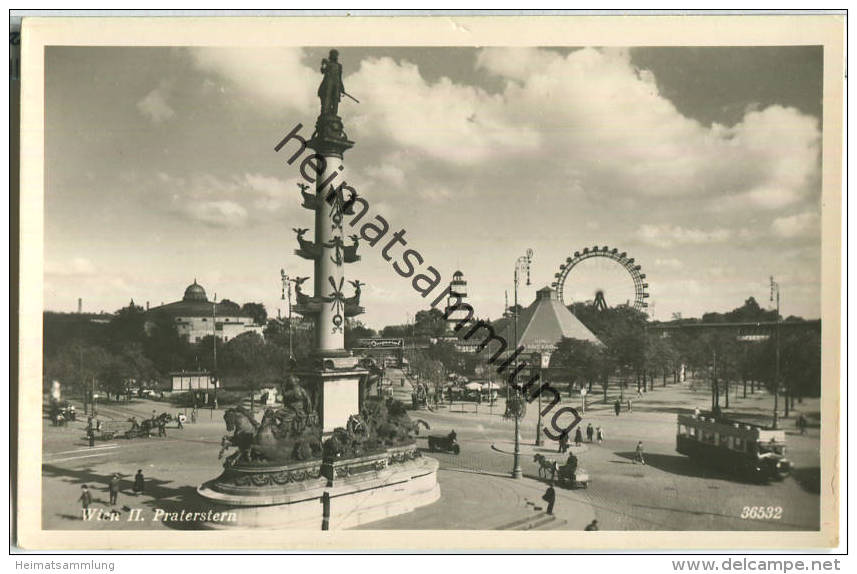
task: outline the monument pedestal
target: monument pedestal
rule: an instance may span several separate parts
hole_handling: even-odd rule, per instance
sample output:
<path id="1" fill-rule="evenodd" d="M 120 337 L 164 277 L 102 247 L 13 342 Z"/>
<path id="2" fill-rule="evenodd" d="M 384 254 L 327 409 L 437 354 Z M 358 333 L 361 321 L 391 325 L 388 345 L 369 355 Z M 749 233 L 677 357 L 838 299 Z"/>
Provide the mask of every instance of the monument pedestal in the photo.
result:
<path id="1" fill-rule="evenodd" d="M 225 470 L 221 476 L 200 486 L 197 491 L 205 500 L 205 508 L 228 515 L 226 520 L 201 523 L 208 529 L 321 529 L 323 520 L 323 495 L 327 492 L 330 502 L 329 529 L 345 529 L 412 511 L 416 508 L 433 503 L 440 498 L 440 488 L 437 482 L 438 463 L 434 458 L 423 457 L 413 444 L 389 449 L 378 453 L 324 464 L 320 460 L 275 467 L 236 465 Z"/>
<path id="2" fill-rule="evenodd" d="M 303 383 L 313 394 L 314 406 L 318 414 L 322 428 L 323 437 L 328 437 L 336 427 L 345 427 L 351 415 L 357 415 L 361 412 L 364 386 L 369 371 L 358 366 L 356 358 L 348 356 L 344 357 L 327 357 L 317 359 L 318 364 L 305 370 L 295 372 Z"/>

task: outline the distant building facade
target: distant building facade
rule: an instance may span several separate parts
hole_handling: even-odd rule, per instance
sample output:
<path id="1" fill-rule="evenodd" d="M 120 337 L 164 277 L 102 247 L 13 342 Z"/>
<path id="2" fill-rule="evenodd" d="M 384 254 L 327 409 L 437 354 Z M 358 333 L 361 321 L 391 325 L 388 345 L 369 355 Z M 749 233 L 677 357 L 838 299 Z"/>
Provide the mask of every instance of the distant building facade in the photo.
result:
<path id="1" fill-rule="evenodd" d="M 182 300 L 152 308 L 146 312 L 150 320 L 146 323 L 151 325 L 158 316 L 169 318 L 175 326 L 178 334 L 192 343 L 198 342 L 207 336 L 214 336 L 224 341 L 228 341 L 244 333 L 253 332 L 263 335 L 264 326 L 256 324 L 253 317 L 236 310 L 232 307 L 209 301 L 203 287 L 195 281 L 186 288 Z"/>

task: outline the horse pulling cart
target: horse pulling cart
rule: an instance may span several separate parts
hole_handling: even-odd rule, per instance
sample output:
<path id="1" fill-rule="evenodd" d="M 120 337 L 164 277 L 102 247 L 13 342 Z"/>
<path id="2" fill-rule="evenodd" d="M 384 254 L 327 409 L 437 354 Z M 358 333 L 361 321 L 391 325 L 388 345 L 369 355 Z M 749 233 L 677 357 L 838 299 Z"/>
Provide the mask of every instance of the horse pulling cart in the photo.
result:
<path id="1" fill-rule="evenodd" d="M 172 416 L 167 413 L 163 413 L 154 419 L 145 419 L 141 422 L 137 422 L 136 418 L 133 417 L 127 421 L 132 424 L 131 428 L 124 431 L 123 435 L 125 439 L 130 439 L 143 437 L 150 438 L 155 431 L 158 437 L 166 437 L 166 433 L 165 428 L 167 423 L 172 420 Z"/>
<path id="2" fill-rule="evenodd" d="M 533 460 L 539 464 L 539 477 L 545 479 L 556 480 L 557 484 L 562 487 L 568 486 L 571 489 L 580 488 L 586 489 L 590 480 L 589 473 L 584 469 L 577 466 L 577 457 L 573 455 L 569 456 L 569 461 L 564 465 L 560 466 L 558 462 L 547 458 L 541 454 L 536 454 Z"/>

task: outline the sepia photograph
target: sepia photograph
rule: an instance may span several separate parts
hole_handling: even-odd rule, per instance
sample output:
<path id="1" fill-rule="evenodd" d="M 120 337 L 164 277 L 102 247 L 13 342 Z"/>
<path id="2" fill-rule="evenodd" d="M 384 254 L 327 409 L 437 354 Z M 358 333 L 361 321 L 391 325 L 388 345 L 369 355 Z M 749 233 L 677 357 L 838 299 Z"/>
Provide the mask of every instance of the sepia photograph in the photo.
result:
<path id="1" fill-rule="evenodd" d="M 831 548 L 839 538 L 841 258 L 843 18 L 834 16 L 626 17 L 508 18 L 25 18 L 22 34 L 20 338 L 17 529 L 23 548 L 157 549 L 217 547 L 225 539 L 242 548 L 577 549 Z"/>

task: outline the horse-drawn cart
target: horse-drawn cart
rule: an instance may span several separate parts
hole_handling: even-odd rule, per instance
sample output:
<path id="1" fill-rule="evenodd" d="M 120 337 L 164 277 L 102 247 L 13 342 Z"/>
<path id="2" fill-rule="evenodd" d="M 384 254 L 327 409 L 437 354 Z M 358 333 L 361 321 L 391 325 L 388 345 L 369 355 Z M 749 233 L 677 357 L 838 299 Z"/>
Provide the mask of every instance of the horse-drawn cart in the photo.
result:
<path id="1" fill-rule="evenodd" d="M 172 420 L 172 416 L 167 413 L 163 413 L 154 419 L 143 419 L 139 424 L 134 416 L 126 421 L 132 425 L 130 429 L 125 430 L 123 434 L 124 438 L 129 439 L 143 437 L 150 438 L 155 431 L 158 437 L 166 437 L 166 433 L 165 428 L 167 423 Z"/>
<path id="2" fill-rule="evenodd" d="M 577 457 L 573 455 L 569 456 L 569 461 L 564 465 L 560 465 L 557 461 L 549 459 L 541 454 L 536 454 L 533 461 L 539 463 L 539 477 L 545 479 L 556 480 L 557 484 L 562 487 L 567 486 L 572 489 L 577 488 L 588 488 L 588 484 L 590 479 L 588 472 L 577 465 Z"/>

